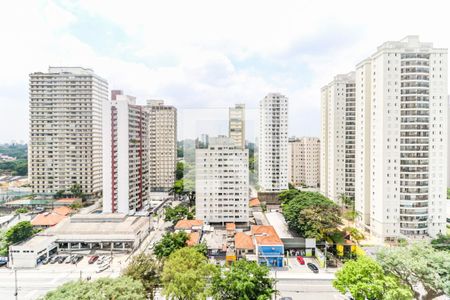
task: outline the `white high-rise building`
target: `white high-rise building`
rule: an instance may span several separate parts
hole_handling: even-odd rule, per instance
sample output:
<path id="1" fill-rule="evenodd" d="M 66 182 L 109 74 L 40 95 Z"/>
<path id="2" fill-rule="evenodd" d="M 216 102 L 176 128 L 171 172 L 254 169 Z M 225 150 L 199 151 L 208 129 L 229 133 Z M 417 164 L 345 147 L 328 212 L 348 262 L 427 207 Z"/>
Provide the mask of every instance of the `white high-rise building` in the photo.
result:
<path id="1" fill-rule="evenodd" d="M 293 138 L 289 139 L 288 157 L 289 157 L 288 163 L 289 169 L 288 167 L 289 182 L 295 186 L 304 186 L 317 188 L 320 184 L 320 142 L 318 138 L 314 137 L 302 137 L 300 138 Z"/>
<path id="2" fill-rule="evenodd" d="M 135 97 L 123 95 L 121 91 L 112 91 L 111 102 L 103 104 L 103 143 L 104 147 L 103 156 L 103 213 L 119 213 L 132 214 L 147 207 L 149 185 L 148 166 L 148 114 L 144 106 L 136 105 Z"/>
<path id="3" fill-rule="evenodd" d="M 32 192 L 36 194 L 52 194 L 62 190 L 67 191 L 75 184 L 79 184 L 84 194 L 92 196 L 98 195 L 102 190 L 102 103 L 108 100 L 108 82 L 96 75 L 92 70 L 79 67 L 50 67 L 47 73 L 39 72 L 30 74 L 30 116 L 29 167 L 29 175 Z"/>
<path id="4" fill-rule="evenodd" d="M 432 44 L 420 42 L 418 36 L 409 36 L 400 41 L 387 42 L 380 46 L 374 54 L 356 66 L 356 108 L 356 138 L 357 142 L 356 157 L 356 209 L 360 215 L 357 221 L 360 226 L 369 229 L 372 235 L 383 240 L 400 237 L 435 236 L 446 231 L 446 209 L 448 121 L 447 60 L 447 49 L 434 48 Z"/>
<path id="5" fill-rule="evenodd" d="M 288 188 L 288 98 L 278 93 L 270 93 L 260 101 L 260 119 L 258 161 L 258 172 L 259 184 L 263 192 L 279 192 Z"/>
<path id="6" fill-rule="evenodd" d="M 210 137 L 208 148 L 204 149 L 196 149 L 196 162 L 195 166 L 196 174 L 195 184 L 196 188 L 196 218 L 203 220 L 207 223 L 226 223 L 230 222 L 243 223 L 248 223 L 249 219 L 249 181 L 248 158 L 248 150 L 235 145 L 234 141 L 230 137 L 221 136 L 217 137 Z"/>
<path id="7" fill-rule="evenodd" d="M 236 146 L 241 147 L 243 150 L 245 147 L 245 104 L 236 104 L 234 108 L 229 108 L 229 137 L 235 142 Z"/>
<path id="8" fill-rule="evenodd" d="M 353 71 L 349 73 L 335 76 L 333 81 L 321 89 L 321 169 L 320 173 L 321 179 L 320 186 L 322 194 L 335 201 L 339 201 L 341 195 L 346 195 L 347 197 L 354 198 L 355 170 L 355 75 Z"/>
<path id="9" fill-rule="evenodd" d="M 149 160 L 150 192 L 167 192 L 173 187 L 175 180 L 175 174 L 177 159 L 177 111 L 175 107 L 164 104 L 164 100 L 147 100 L 147 110 L 149 114 L 148 132 L 149 136 Z"/>

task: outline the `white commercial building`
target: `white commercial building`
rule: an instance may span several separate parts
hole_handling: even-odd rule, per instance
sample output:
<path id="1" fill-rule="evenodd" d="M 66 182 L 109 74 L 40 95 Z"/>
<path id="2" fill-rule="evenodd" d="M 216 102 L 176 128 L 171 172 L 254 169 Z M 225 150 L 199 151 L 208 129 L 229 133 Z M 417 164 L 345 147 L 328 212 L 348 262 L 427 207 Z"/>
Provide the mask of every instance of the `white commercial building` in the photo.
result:
<path id="1" fill-rule="evenodd" d="M 260 101 L 260 119 L 258 161 L 258 170 L 259 184 L 263 192 L 278 192 L 288 189 L 288 98 L 278 93 L 270 93 Z"/>
<path id="2" fill-rule="evenodd" d="M 235 143 L 235 145 L 243 149 L 245 148 L 245 104 L 236 104 L 234 108 L 229 108 L 229 136 Z"/>
<path id="3" fill-rule="evenodd" d="M 177 159 L 177 111 L 174 106 L 164 105 L 164 101 L 160 100 L 147 100 L 147 110 L 149 114 L 148 130 L 149 140 L 149 162 L 150 192 L 167 192 L 173 187 L 175 180 L 175 174 Z"/>
<path id="4" fill-rule="evenodd" d="M 432 44 L 420 42 L 418 36 L 409 36 L 400 41 L 387 42 L 380 46 L 374 54 L 356 66 L 356 125 L 356 138 L 357 142 L 356 157 L 356 210 L 360 215 L 357 224 L 370 230 L 372 235 L 383 240 L 393 238 L 404 237 L 435 236 L 446 231 L 446 196 L 447 178 L 448 112 L 447 49 L 434 48 Z"/>
<path id="5" fill-rule="evenodd" d="M 103 123 L 104 150 L 103 155 L 103 213 L 119 213 L 132 214 L 144 208 L 148 199 L 149 182 L 148 177 L 148 114 L 144 106 L 136 105 L 136 101 L 134 97 L 124 95 L 119 91 L 112 91 L 112 97 L 111 102 L 104 104 Z"/>
<path id="6" fill-rule="evenodd" d="M 289 156 L 288 165 L 288 174 L 289 182 L 295 186 L 319 187 L 320 183 L 320 140 L 315 137 L 302 137 L 300 138 L 293 138 L 289 139 L 288 158 Z"/>
<path id="7" fill-rule="evenodd" d="M 355 76 L 353 71 L 351 73 L 335 76 L 334 80 L 321 89 L 321 168 L 320 172 L 321 180 L 320 185 L 322 194 L 336 202 L 343 195 L 354 199 L 355 163 Z"/>
<path id="8" fill-rule="evenodd" d="M 92 195 L 100 194 L 102 190 L 102 106 L 103 102 L 108 100 L 108 82 L 96 75 L 92 70 L 79 67 L 50 67 L 48 73 L 38 72 L 30 74 L 29 90 L 30 94 L 30 115 L 29 168 L 30 185 L 34 194 L 53 194 L 62 190 L 68 190 L 75 184 L 80 184 L 83 194 Z"/>
<path id="9" fill-rule="evenodd" d="M 231 222 L 242 223 L 248 223 L 249 219 L 249 181 L 248 158 L 248 150 L 235 145 L 231 138 L 223 136 L 217 137 L 210 137 L 208 148 L 202 149 L 196 149 L 196 162 L 195 166 L 196 174 L 195 184 L 196 188 L 196 219 L 203 220 L 207 223 L 227 223 Z"/>

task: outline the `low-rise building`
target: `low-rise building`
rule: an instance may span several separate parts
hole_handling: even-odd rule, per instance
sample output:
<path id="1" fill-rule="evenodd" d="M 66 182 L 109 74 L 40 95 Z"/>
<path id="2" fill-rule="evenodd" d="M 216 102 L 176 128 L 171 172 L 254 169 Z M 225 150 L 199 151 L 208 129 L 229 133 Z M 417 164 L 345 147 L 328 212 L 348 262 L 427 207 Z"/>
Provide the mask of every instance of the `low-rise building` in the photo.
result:
<path id="1" fill-rule="evenodd" d="M 273 226 L 259 225 L 253 225 L 251 229 L 252 238 L 255 245 L 256 253 L 259 263 L 272 267 L 283 267 L 284 251 L 284 245 L 275 230 Z"/>
<path id="2" fill-rule="evenodd" d="M 201 231 L 204 223 L 203 220 L 193 220 L 183 219 L 178 221 L 174 228 L 177 231 L 183 230 L 188 232 L 195 231 Z"/>
<path id="3" fill-rule="evenodd" d="M 9 251 L 9 265 L 15 268 L 32 268 L 36 267 L 39 260 L 49 256 L 56 251 L 57 248 L 56 237 L 52 235 L 46 235 L 42 234 L 33 237 L 20 243 L 10 246 Z"/>

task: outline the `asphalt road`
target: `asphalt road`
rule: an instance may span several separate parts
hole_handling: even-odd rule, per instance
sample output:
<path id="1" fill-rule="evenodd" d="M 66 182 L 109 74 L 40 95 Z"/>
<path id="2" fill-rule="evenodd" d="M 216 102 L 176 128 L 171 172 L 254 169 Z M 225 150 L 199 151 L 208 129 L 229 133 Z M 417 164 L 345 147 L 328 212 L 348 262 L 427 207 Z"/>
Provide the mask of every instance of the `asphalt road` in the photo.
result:
<path id="1" fill-rule="evenodd" d="M 293 300 L 330 300 L 345 299 L 332 285 L 332 280 L 326 279 L 313 280 L 305 279 L 296 279 L 278 279 L 276 287 L 279 292 L 277 299 L 281 297 L 292 297 Z"/>

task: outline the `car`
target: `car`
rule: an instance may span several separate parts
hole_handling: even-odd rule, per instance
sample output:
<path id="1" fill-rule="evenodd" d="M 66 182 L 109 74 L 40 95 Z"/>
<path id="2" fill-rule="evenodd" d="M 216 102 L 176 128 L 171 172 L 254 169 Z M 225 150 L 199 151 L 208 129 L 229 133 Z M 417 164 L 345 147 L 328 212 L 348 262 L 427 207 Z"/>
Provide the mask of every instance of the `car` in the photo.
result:
<path id="1" fill-rule="evenodd" d="M 67 257 L 68 256 L 60 256 L 58 260 L 58 263 L 61 264 L 64 262 Z"/>
<path id="2" fill-rule="evenodd" d="M 98 261 L 97 259 L 97 264 L 102 264 L 105 260 L 107 257 L 106 255 L 101 255 L 103 256 L 99 257 Z"/>
<path id="3" fill-rule="evenodd" d="M 293 300 L 293 298 L 291 297 L 281 297 L 283 298 L 279 298 L 279 300 Z"/>
<path id="4" fill-rule="evenodd" d="M 74 259 L 75 255 L 71 255 L 68 257 L 67 258 L 65 261 L 65 264 L 70 264 L 73 259 Z"/>
<path id="5" fill-rule="evenodd" d="M 52 258 L 51 256 L 50 264 L 54 264 L 59 260 L 59 256 L 53 256 Z"/>
<path id="6" fill-rule="evenodd" d="M 47 264 L 49 263 L 51 258 L 49 257 L 47 257 L 42 260 L 42 264 L 46 265 Z"/>
<path id="7" fill-rule="evenodd" d="M 315 264 L 311 263 L 307 263 L 308 268 L 315 273 L 319 273 L 319 269 L 318 268 Z"/>
<path id="8" fill-rule="evenodd" d="M 92 255 L 88 261 L 89 264 L 93 264 L 94 262 L 98 260 L 99 256 L 95 255 L 93 257 Z"/>
<path id="9" fill-rule="evenodd" d="M 297 256 L 297 261 L 302 265 L 306 264 L 305 263 L 305 262 L 302 256 Z"/>
<path id="10" fill-rule="evenodd" d="M 83 259 L 83 256 L 79 255 L 77 255 L 72 263 L 75 264 L 79 262 Z"/>

